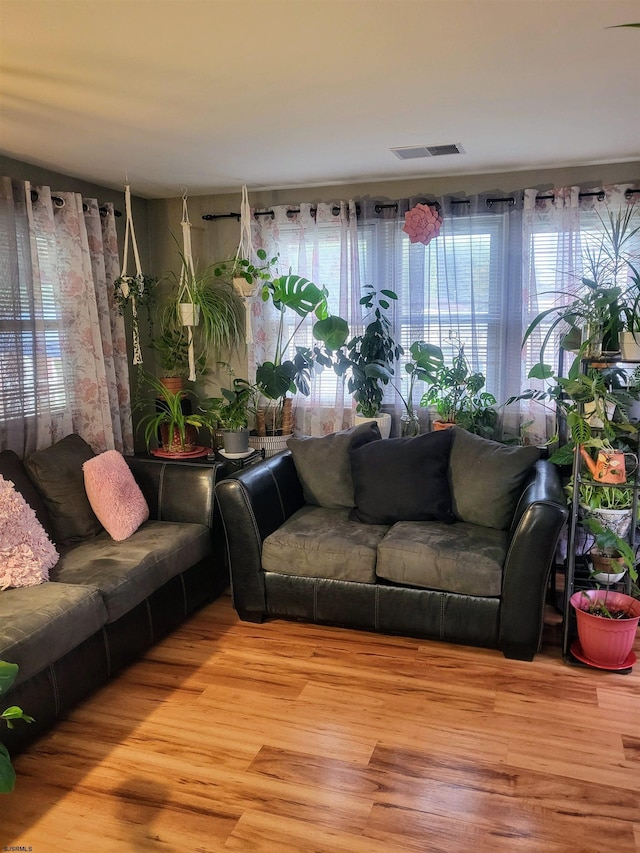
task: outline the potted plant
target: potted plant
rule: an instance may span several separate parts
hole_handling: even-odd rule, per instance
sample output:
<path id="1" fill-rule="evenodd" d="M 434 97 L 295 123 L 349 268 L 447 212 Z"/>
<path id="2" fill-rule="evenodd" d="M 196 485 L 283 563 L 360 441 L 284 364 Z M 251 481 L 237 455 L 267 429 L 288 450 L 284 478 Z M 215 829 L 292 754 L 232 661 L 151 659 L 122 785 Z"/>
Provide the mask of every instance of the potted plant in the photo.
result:
<path id="1" fill-rule="evenodd" d="M 382 289 L 378 297 L 374 285 L 365 285 L 365 294 L 359 301 L 373 314 L 373 318 L 367 324 L 362 335 L 357 335 L 336 352 L 334 369 L 338 376 L 348 375 L 347 386 L 356 403 L 355 423 L 373 420 L 377 421 L 383 438 L 390 436 L 391 416 L 387 413 L 380 413 L 384 394 L 384 387 L 393 379 L 395 363 L 404 352 L 403 348 L 395 342 L 390 332 L 391 324 L 384 312 L 391 306 L 389 300 L 397 300 L 397 295 L 392 290 Z"/>
<path id="2" fill-rule="evenodd" d="M 163 335 L 166 331 L 171 334 L 186 327 L 187 350 L 192 342 L 194 369 L 198 364 L 200 373 L 209 362 L 210 358 L 222 352 L 231 350 L 240 341 L 244 340 L 244 308 L 241 300 L 230 284 L 216 275 L 213 265 L 201 271 L 196 264 L 192 266 L 181 253 L 181 274 L 172 278 L 172 292 L 165 307 L 162 320 Z"/>
<path id="3" fill-rule="evenodd" d="M 200 407 L 216 425 L 216 429 L 222 433 L 223 447 L 226 455 L 243 455 L 249 451 L 249 414 L 253 407 L 256 390 L 246 379 L 234 378 L 231 389 L 221 388 L 221 397 L 208 398 Z"/>
<path id="4" fill-rule="evenodd" d="M 292 398 L 287 395 L 298 392 L 306 396 L 310 393 L 311 372 L 316 364 L 322 367 L 330 363 L 332 353 L 345 343 L 348 333 L 348 325 L 344 319 L 330 314 L 327 301 L 328 290 L 299 275 L 291 273 L 264 281 L 261 292 L 262 302 L 270 302 L 279 314 L 279 318 L 273 358 L 256 365 L 255 390 L 266 403 L 256 411 L 256 436 L 251 437 L 251 446 L 264 448 L 268 456 L 286 447 L 286 441 L 293 431 Z M 313 348 L 297 346 L 291 358 L 290 351 L 300 327 L 311 314 L 316 317 L 312 332 L 314 339 L 320 343 Z M 286 320 L 294 314 L 296 319 L 293 329 L 287 326 Z"/>
<path id="5" fill-rule="evenodd" d="M 628 667 L 636 660 L 631 651 L 633 646 L 640 614 L 640 602 L 635 597 L 609 588 L 621 580 L 625 572 L 629 572 L 632 590 L 638 592 L 637 582 L 636 555 L 630 544 L 612 530 L 604 527 L 597 518 L 587 518 L 581 523 L 593 537 L 593 544 L 590 551 L 593 581 L 607 585 L 605 589 L 600 588 L 576 591 L 571 597 L 570 602 L 575 611 L 579 646 L 573 645 L 572 652 L 581 660 L 604 669 L 619 669 Z"/>
<path id="6" fill-rule="evenodd" d="M 444 361 L 438 366 L 420 403 L 422 407 L 435 405 L 439 418 L 433 423 L 434 429 L 441 429 L 455 425 L 486 438 L 493 438 L 498 418 L 495 406 L 497 401 L 493 395 L 483 389 L 485 385 L 485 377 L 480 371 L 472 371 L 464 350 L 464 345 L 450 332 L 448 342 L 454 351 L 451 365 L 447 365 Z"/>
<path id="7" fill-rule="evenodd" d="M 189 389 L 173 392 L 154 376 L 146 375 L 145 380 L 156 393 L 156 410 L 142 416 L 138 423 L 138 429 L 144 429 L 144 436 L 147 449 L 151 449 L 151 443 L 160 436 L 161 451 L 151 450 L 153 454 L 190 455 L 207 450 L 197 444 L 198 438 L 198 431 L 201 427 L 211 432 L 212 426 L 211 418 L 204 413 L 200 414 L 187 412 L 183 404 L 186 399 L 197 401 L 197 396 Z M 139 408 L 145 405 L 142 401 L 136 406 Z"/>
<path id="8" fill-rule="evenodd" d="M 15 788 L 15 772 L 11 762 L 9 753 L 5 746 L 0 741 L 0 793 L 9 793 Z M 18 672 L 18 665 L 0 660 L 0 695 L 6 693 L 15 680 Z M 24 713 L 20 707 L 12 706 L 3 711 L 0 715 L 0 719 L 4 722 L 9 729 L 13 728 L 13 720 L 21 719 L 28 723 L 33 722 L 33 718 Z"/>
<path id="9" fill-rule="evenodd" d="M 565 419 L 568 433 L 566 442 L 556 449 L 550 458 L 555 464 L 562 466 L 572 464 L 575 446 L 579 445 L 584 449 L 615 451 L 617 444 L 637 430 L 629 421 L 625 412 L 639 394 L 632 388 L 613 388 L 617 376 L 624 377 L 624 372 L 618 368 L 598 369 L 587 368 L 586 372 L 581 372 L 581 359 L 575 359 L 567 377 L 557 376 L 549 365 L 539 363 L 530 370 L 529 378 L 542 380 L 545 384 L 544 389 L 529 389 L 507 400 L 505 406 L 520 400 L 534 400 L 544 405 L 552 404 L 554 412 L 561 414 Z M 554 436 L 548 443 L 553 443 L 558 437 Z"/>
<path id="10" fill-rule="evenodd" d="M 540 363 L 544 362 L 546 349 L 560 332 L 562 348 L 577 351 L 578 358 L 601 356 L 603 349 L 613 352 L 620 352 L 619 338 L 622 331 L 640 329 L 640 296 L 637 285 L 637 273 L 631 263 L 633 259 L 633 241 L 640 228 L 636 225 L 637 211 L 632 204 L 615 213 L 609 212 L 606 220 L 600 216 L 601 235 L 585 249 L 585 274 L 577 288 L 555 292 L 561 303 L 539 313 L 531 322 L 524 335 L 523 346 L 536 331 L 544 330 L 540 351 Z M 629 275 L 630 270 L 634 275 L 630 282 L 621 280 Z"/>
<path id="11" fill-rule="evenodd" d="M 400 430 L 401 436 L 417 436 L 420 432 L 420 426 L 417 413 L 414 408 L 413 397 L 415 382 L 420 381 L 428 383 L 434 381 L 438 370 L 442 367 L 444 361 L 442 351 L 438 346 L 421 341 L 414 341 L 409 348 L 412 359 L 405 364 L 405 371 L 409 376 L 406 398 L 398 387 L 394 385 L 404 405 L 404 411 L 401 417 Z"/>

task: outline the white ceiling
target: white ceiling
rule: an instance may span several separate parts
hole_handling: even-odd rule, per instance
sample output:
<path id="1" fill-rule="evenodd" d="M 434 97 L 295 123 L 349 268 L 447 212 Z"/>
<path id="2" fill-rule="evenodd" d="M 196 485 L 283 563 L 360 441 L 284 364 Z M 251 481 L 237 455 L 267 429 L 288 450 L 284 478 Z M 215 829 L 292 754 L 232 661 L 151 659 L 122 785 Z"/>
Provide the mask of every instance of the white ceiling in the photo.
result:
<path id="1" fill-rule="evenodd" d="M 191 195 L 236 191 L 245 182 L 250 190 L 624 162 L 640 159 L 640 30 L 606 28 L 640 20 L 639 0 L 0 0 L 0 154 L 118 189 L 128 175 L 134 194 L 153 198 L 179 195 L 186 186 Z M 401 162 L 389 151 L 391 147 L 459 143 L 466 153 Z"/>

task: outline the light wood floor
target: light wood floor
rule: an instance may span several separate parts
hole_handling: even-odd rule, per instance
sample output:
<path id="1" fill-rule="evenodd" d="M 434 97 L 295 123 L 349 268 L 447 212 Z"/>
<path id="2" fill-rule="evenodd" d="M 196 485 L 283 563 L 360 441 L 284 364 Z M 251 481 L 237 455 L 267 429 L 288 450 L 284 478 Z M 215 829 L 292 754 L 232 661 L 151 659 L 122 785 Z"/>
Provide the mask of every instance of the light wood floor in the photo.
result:
<path id="1" fill-rule="evenodd" d="M 640 851 L 640 663 L 629 676 L 563 665 L 560 657 L 557 619 L 549 619 L 544 652 L 532 663 L 507 661 L 499 652 L 281 621 L 255 625 L 238 621 L 228 596 L 221 597 L 89 699 L 15 761 L 18 778 L 15 794 L 0 797 L 0 849 L 29 849 L 36 853 L 100 853 L 104 851 L 258 851 L 265 853 L 355 853 L 543 851 Z"/>

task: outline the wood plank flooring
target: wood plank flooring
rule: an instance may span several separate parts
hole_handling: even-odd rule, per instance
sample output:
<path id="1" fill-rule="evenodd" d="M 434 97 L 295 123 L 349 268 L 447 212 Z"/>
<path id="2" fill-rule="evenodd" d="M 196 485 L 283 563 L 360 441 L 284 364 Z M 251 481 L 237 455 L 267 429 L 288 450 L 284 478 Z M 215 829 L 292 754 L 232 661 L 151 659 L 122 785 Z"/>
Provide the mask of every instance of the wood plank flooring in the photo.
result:
<path id="1" fill-rule="evenodd" d="M 562 664 L 558 618 L 549 612 L 543 652 L 532 663 L 509 661 L 494 651 L 282 621 L 257 625 L 238 621 L 227 594 L 206 608 L 77 708 L 14 762 L 19 779 L 14 794 L 0 797 L 0 850 L 28 849 L 36 853 L 110 853 L 114 851 L 255 851 L 259 853 L 467 853 L 561 853 L 640 851 L 640 663 L 629 676 Z"/>

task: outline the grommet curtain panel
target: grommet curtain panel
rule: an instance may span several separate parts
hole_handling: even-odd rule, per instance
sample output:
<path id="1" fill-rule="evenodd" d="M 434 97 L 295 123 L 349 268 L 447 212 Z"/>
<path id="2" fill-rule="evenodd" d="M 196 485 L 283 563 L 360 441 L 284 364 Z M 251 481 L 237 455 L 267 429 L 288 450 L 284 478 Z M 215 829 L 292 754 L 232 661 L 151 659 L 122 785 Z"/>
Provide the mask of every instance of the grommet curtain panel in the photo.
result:
<path id="1" fill-rule="evenodd" d="M 0 292 L 0 448 L 14 450 L 21 458 L 73 432 L 80 434 L 97 452 L 115 448 L 127 454 L 133 451 L 129 380 L 124 322 L 114 305 L 113 283 L 120 271 L 115 220 L 112 204 L 99 207 L 96 199 L 83 199 L 80 194 L 61 192 L 4 177 L 0 179 L 0 245 L 3 265 L 2 288 Z"/>
<path id="2" fill-rule="evenodd" d="M 443 219 L 442 231 L 427 244 L 411 243 L 403 229 L 405 212 L 428 199 L 417 197 L 396 201 L 369 199 L 315 205 L 277 206 L 267 211 L 255 211 L 252 224 L 254 248 L 264 247 L 269 257 L 279 254 L 283 273 L 290 269 L 328 287 L 332 312 L 347 319 L 353 336 L 362 332 L 366 321 L 359 301 L 366 283 L 398 293 L 389 313 L 394 338 L 406 351 L 395 367 L 395 382 L 386 386 L 383 409 L 399 416 L 404 408 L 397 388 L 406 394 L 408 381 L 404 368 L 412 341 L 423 340 L 442 346 L 445 358 L 452 358 L 449 335 L 463 345 L 472 369 L 486 375 L 486 389 L 497 398 L 502 437 L 527 443 L 545 443 L 555 432 L 555 412 L 529 401 L 503 406 L 506 400 L 537 384 L 527 376 L 531 367 L 538 362 L 541 335 L 533 337 L 524 352 L 521 339 L 533 318 L 561 293 L 578 287 L 585 272 L 585 247 L 602 232 L 601 218 L 632 205 L 639 208 L 637 183 L 594 188 L 568 187 L 545 191 L 530 189 L 460 198 L 447 196 L 427 201 L 438 206 Z M 314 378 L 310 397 L 295 396 L 296 428 L 304 434 L 320 434 L 350 426 L 354 404 L 333 372 L 325 370 Z M 270 354 L 278 320 L 270 304 L 255 300 L 251 309 L 255 343 L 250 350 L 250 372 Z M 424 430 L 428 428 L 432 411 L 418 408 Z M 311 346 L 311 323 L 296 344 Z M 412 403 L 417 407 L 425 388 L 418 382 Z M 558 367 L 558 340 L 548 355 Z"/>

